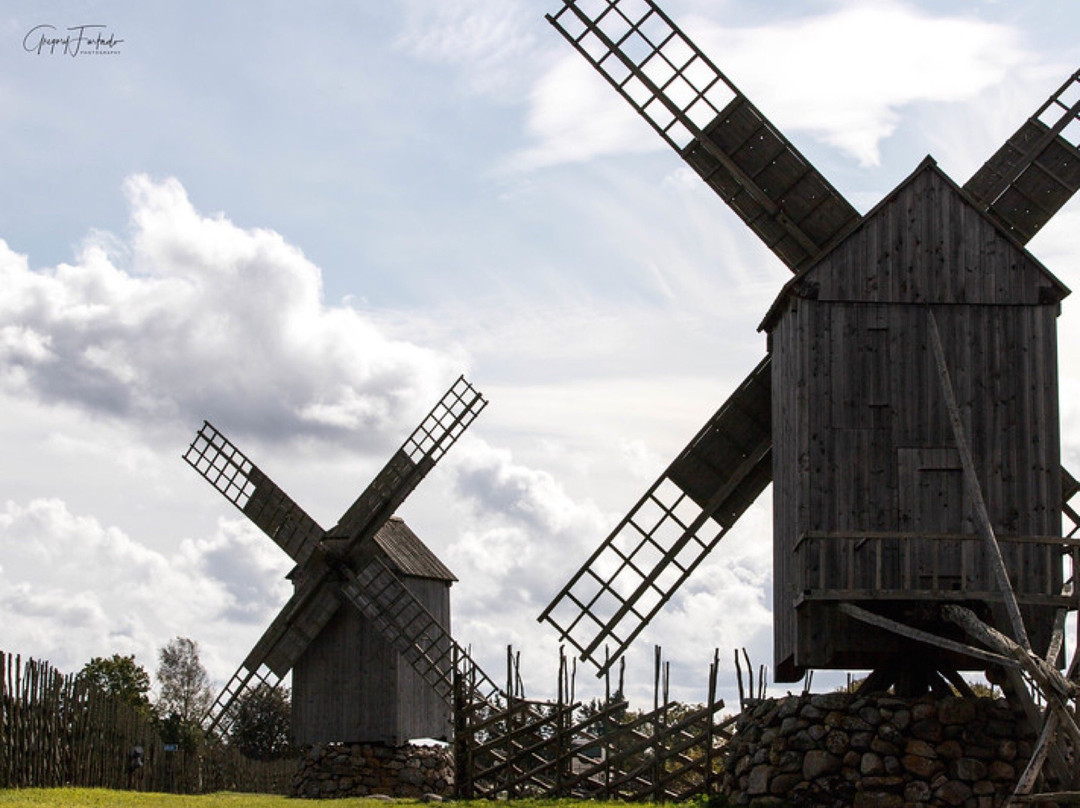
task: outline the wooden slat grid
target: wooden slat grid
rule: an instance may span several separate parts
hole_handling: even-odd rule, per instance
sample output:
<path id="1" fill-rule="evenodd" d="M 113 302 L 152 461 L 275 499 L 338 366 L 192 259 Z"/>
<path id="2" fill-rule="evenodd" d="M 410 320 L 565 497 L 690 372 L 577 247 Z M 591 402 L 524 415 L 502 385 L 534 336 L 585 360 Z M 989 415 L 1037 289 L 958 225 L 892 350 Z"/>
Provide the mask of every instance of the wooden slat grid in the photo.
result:
<path id="1" fill-rule="evenodd" d="M 767 357 L 719 410 L 542 612 L 539 619 L 549 623 L 602 673 L 614 663 L 771 480 L 771 443 L 769 397 L 769 362 Z"/>
<path id="2" fill-rule="evenodd" d="M 530 797 L 538 799 L 567 797 L 633 801 L 676 801 L 715 793 L 722 775 L 718 764 L 738 716 L 719 717 L 725 703 L 716 698 L 716 662 L 711 669 L 707 702 L 687 711 L 676 711 L 681 705 L 666 701 L 647 713 L 627 713 L 625 702 L 613 698 L 597 709 L 583 710 L 581 704 L 569 700 L 563 687 L 556 702 L 539 702 L 513 697 L 503 709 L 464 710 L 456 718 L 455 753 L 458 768 L 457 795 L 461 799 Z"/>
<path id="3" fill-rule="evenodd" d="M 1026 243 L 1072 196 L 1080 187 L 1080 71 L 1076 71 L 975 174 L 964 187 L 988 212 L 1014 234 L 1021 243 Z"/>
<path id="4" fill-rule="evenodd" d="M 970 534 L 843 533 L 806 533 L 794 547 L 797 575 L 796 586 L 802 600 L 913 600 L 921 597 L 933 599 L 1000 601 L 1001 597 L 981 551 L 981 536 Z M 1051 604 L 1075 610 L 1080 604 L 1077 594 L 1063 591 L 1060 557 L 1070 557 L 1080 546 L 1079 541 L 1056 537 L 998 536 L 1015 593 L 1023 604 Z M 1043 571 L 1041 575 L 1025 575 L 1022 566 L 1025 562 Z M 898 545 L 903 548 L 902 554 L 889 551 Z"/>
<path id="5" fill-rule="evenodd" d="M 329 536 L 349 539 L 353 546 L 373 538 L 378 530 L 487 405 L 487 401 L 465 378 L 460 376 L 408 437 L 369 486 L 329 532 Z"/>
<path id="6" fill-rule="evenodd" d="M 825 247 L 860 218 L 856 211 L 651 0 L 563 0 L 565 6 L 547 18 L 564 36 L 735 211 L 794 272 L 818 258 Z"/>
<path id="7" fill-rule="evenodd" d="M 383 636 L 436 692 L 450 704 L 453 700 L 453 683 L 455 675 L 471 682 L 469 703 L 498 704 L 503 697 L 501 690 L 482 670 L 465 649 L 461 648 L 443 628 L 438 621 L 379 558 L 374 557 L 354 575 L 347 575 L 340 585 L 341 596 L 351 603 L 375 625 Z"/>
<path id="8" fill-rule="evenodd" d="M 208 421 L 205 421 L 182 458 L 248 517 L 299 564 L 303 564 L 310 556 L 325 532 L 311 517 Z"/>
<path id="9" fill-rule="evenodd" d="M 221 736 L 227 736 L 235 722 L 235 707 L 241 695 L 246 691 L 264 685 L 271 689 L 277 689 L 283 678 L 261 664 L 251 670 L 243 663 L 226 684 L 215 699 L 201 723 L 206 731 Z"/>

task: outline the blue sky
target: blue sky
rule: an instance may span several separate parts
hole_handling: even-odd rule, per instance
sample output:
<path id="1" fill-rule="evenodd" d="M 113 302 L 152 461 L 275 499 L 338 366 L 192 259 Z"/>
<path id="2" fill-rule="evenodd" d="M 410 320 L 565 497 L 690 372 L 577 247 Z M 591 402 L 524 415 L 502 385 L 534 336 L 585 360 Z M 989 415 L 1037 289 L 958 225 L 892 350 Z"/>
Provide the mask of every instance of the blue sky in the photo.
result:
<path id="1" fill-rule="evenodd" d="M 542 18 L 558 2 L 414 0 L 396 3 L 132 3 L 106 2 L 8 3 L 0 15 L 0 266 L 5 292 L 0 308 L 0 440 L 0 647 L 75 669 L 93 654 L 132 653 L 152 668 L 155 650 L 178 633 L 199 640 L 214 678 L 226 678 L 287 595 L 285 557 L 189 470 L 179 458 L 202 418 L 211 419 L 320 521 L 331 524 L 450 381 L 463 371 L 491 398 L 491 406 L 403 509 L 403 516 L 461 578 L 454 591 L 455 633 L 498 675 L 507 643 L 524 648 L 529 689 L 540 695 L 554 687 L 556 639 L 534 617 L 573 570 L 760 358 L 765 341 L 754 329 L 788 272 L 582 61 Z M 1080 63 L 1076 4 L 1061 2 L 673 2 L 663 6 L 858 209 L 866 211 L 929 154 L 962 183 Z M 769 502 L 766 494 L 639 643 L 662 642 L 673 663 L 676 694 L 700 700 L 711 649 L 747 646 L 756 663 L 771 663 Z M 1080 285 L 1080 209 L 1074 199 L 1029 246 L 1068 286 Z M 1080 467 L 1080 414 L 1069 397 L 1080 385 L 1071 297 L 1061 319 L 1063 457 Z M 32 52 L 34 27 L 87 24 L 122 40 L 107 56 Z M 630 662 L 642 689 L 651 680 L 647 652 Z"/>

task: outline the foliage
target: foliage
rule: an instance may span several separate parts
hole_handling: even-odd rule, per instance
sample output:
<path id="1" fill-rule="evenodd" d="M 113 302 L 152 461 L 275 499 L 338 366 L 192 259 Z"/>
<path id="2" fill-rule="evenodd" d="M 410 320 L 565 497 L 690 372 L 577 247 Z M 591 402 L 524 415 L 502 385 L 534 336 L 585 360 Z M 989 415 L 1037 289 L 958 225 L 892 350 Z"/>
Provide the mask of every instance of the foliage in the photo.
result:
<path id="1" fill-rule="evenodd" d="M 208 709 L 213 699 L 206 670 L 200 661 L 197 642 L 188 638 L 176 637 L 159 650 L 159 665 L 156 675 L 161 687 L 161 693 L 156 705 L 161 715 L 177 714 L 183 722 L 198 723 Z"/>
<path id="2" fill-rule="evenodd" d="M 147 715 L 150 711 L 150 702 L 148 694 L 150 687 L 150 677 L 146 670 L 135 662 L 135 656 L 115 654 L 110 658 L 94 657 L 82 667 L 77 676 L 103 692 L 113 695 Z"/>
<path id="3" fill-rule="evenodd" d="M 213 701 L 208 675 L 199 658 L 197 642 L 186 637 L 176 637 L 159 650 L 159 666 L 156 673 L 161 689 L 159 698 L 155 706 L 161 721 L 161 739 L 168 743 L 176 743 L 185 749 L 194 749 L 202 737 L 200 722 Z"/>
<path id="4" fill-rule="evenodd" d="M 235 720 L 229 732 L 230 743 L 246 756 L 257 760 L 274 760 L 290 755 L 294 752 L 290 736 L 291 714 L 290 692 L 288 688 L 274 688 L 264 683 L 247 691 L 239 697 L 235 708 Z"/>

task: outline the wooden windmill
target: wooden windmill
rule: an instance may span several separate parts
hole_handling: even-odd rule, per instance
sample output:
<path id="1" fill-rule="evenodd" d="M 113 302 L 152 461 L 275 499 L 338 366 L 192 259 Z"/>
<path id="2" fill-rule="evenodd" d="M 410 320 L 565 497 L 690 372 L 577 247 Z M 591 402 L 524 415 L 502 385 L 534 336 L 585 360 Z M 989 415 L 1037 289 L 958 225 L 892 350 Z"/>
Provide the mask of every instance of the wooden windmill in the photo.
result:
<path id="1" fill-rule="evenodd" d="M 1076 548 L 1061 532 L 1061 513 L 1080 523 L 1067 503 L 1079 485 L 1060 465 L 1055 321 L 1067 289 L 1023 247 L 1080 186 L 1080 72 L 1071 76 L 962 188 L 928 158 L 875 208 L 862 217 L 651 0 L 567 0 L 549 20 L 794 273 L 763 321 L 770 351 L 540 615 L 602 671 L 618 658 L 771 481 L 774 485 L 774 674 L 779 681 L 796 681 L 809 668 L 873 669 L 879 683 L 933 688 L 960 670 L 984 668 L 989 657 L 956 639 L 965 636 L 954 620 L 960 613 L 1009 636 L 1026 653 L 1033 647 L 1055 666 L 1060 656 L 1059 617 L 1078 603 L 1062 559 Z"/>
<path id="2" fill-rule="evenodd" d="M 204 722 L 208 731 L 229 732 L 238 698 L 247 688 L 264 684 L 275 688 L 292 669 L 294 694 L 293 731 L 299 741 L 367 741 L 397 744 L 411 737 L 444 737 L 448 731 L 448 707 L 455 677 L 467 683 L 476 699 L 489 699 L 499 690 L 450 637 L 448 587 L 453 576 L 393 513 L 488 403 L 464 377 L 457 380 L 331 530 L 324 530 L 211 424 L 204 423 L 183 458 L 283 549 L 297 564 L 291 576 L 296 590 L 213 703 Z"/>

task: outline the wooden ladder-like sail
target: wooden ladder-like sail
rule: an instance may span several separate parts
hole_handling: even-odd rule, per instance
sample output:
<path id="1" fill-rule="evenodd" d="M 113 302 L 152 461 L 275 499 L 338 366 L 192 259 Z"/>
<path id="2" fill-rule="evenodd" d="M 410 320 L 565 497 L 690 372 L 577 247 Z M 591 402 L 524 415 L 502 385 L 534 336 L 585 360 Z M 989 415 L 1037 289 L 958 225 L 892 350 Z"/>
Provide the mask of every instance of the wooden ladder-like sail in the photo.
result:
<path id="1" fill-rule="evenodd" d="M 1080 187 L 1080 71 L 1076 71 L 1002 146 L 963 187 L 989 215 L 1013 233 L 1020 242 L 1026 244 L 1071 197 Z"/>
<path id="2" fill-rule="evenodd" d="M 794 272 L 804 267 L 841 233 L 861 219 L 858 213 L 796 149 L 651 0 L 603 0 L 586 4 L 564 0 L 564 7 L 547 19 L 611 84 Z"/>
<path id="3" fill-rule="evenodd" d="M 757 367 L 609 535 L 540 615 L 603 673 L 616 660 L 771 481 L 770 364 L 766 359 Z"/>

